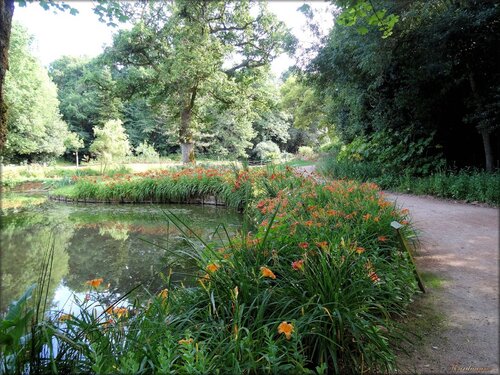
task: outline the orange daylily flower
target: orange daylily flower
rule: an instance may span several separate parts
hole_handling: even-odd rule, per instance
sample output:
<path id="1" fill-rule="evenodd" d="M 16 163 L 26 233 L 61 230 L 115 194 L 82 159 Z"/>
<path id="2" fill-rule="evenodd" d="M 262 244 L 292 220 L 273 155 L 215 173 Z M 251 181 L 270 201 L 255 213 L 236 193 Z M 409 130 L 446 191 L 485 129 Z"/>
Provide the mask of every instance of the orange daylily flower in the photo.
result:
<path id="1" fill-rule="evenodd" d="M 385 236 L 380 236 L 376 239 L 379 239 L 377 240 L 381 242 L 385 242 L 389 239 Z"/>
<path id="2" fill-rule="evenodd" d="M 166 299 L 168 296 L 168 289 L 164 288 L 166 289 L 161 290 L 158 294 L 158 296 L 164 299 Z"/>
<path id="3" fill-rule="evenodd" d="M 309 248 L 307 247 L 310 245 L 306 242 L 302 242 L 298 244 L 299 247 L 303 249 Z"/>
<path id="4" fill-rule="evenodd" d="M 356 252 L 359 254 L 361 254 L 366 251 L 365 250 L 363 247 L 356 247 Z"/>
<path id="5" fill-rule="evenodd" d="M 99 287 L 103 281 L 103 278 L 96 278 L 98 279 L 93 279 L 85 282 L 85 284 L 95 288 Z"/>
<path id="6" fill-rule="evenodd" d="M 371 214 L 367 213 L 368 214 L 363 215 L 363 219 L 367 221 L 371 218 Z"/>
<path id="7" fill-rule="evenodd" d="M 293 325 L 285 321 L 284 321 L 278 325 L 278 333 L 281 334 L 285 334 L 287 340 L 290 340 L 293 330 Z"/>
<path id="8" fill-rule="evenodd" d="M 369 276 L 373 283 L 376 283 L 380 281 L 380 279 L 376 273 L 375 272 L 371 272 L 370 271 Z"/>
<path id="9" fill-rule="evenodd" d="M 128 316 L 128 312 L 129 312 L 127 308 L 123 307 L 124 308 L 118 307 L 114 308 L 113 309 L 113 314 L 114 314 L 119 318 L 121 318 L 123 316 Z"/>
<path id="10" fill-rule="evenodd" d="M 272 279 L 276 279 L 276 277 L 274 273 L 268 268 L 266 267 L 261 267 L 260 269 L 263 277 L 267 277 Z"/>
<path id="11" fill-rule="evenodd" d="M 324 250 L 328 247 L 328 243 L 327 241 L 324 241 L 320 242 L 316 242 L 316 245 L 322 249 Z"/>
<path id="12" fill-rule="evenodd" d="M 303 268 L 304 261 L 305 260 L 302 259 L 292 262 L 292 268 L 295 270 L 302 270 Z"/>
<path id="13" fill-rule="evenodd" d="M 210 263 L 212 264 L 207 265 L 206 270 L 210 272 L 214 272 L 220 267 L 216 264 L 214 263 Z"/>
<path id="14" fill-rule="evenodd" d="M 68 314 L 63 314 L 57 319 L 61 322 L 65 322 L 64 321 L 70 320 L 72 319 L 72 315 Z"/>

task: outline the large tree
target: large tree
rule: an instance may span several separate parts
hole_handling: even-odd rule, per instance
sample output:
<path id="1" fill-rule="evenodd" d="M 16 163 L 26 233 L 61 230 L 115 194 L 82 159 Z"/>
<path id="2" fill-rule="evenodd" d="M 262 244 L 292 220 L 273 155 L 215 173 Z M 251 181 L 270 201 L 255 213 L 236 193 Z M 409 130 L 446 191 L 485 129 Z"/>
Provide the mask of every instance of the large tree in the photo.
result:
<path id="1" fill-rule="evenodd" d="M 135 7 L 130 5 L 131 18 L 137 17 L 138 21 L 131 31 L 122 31 L 115 37 L 113 47 L 107 51 L 117 68 L 131 66 L 137 68 L 145 81 L 150 83 L 146 88 L 154 97 L 157 104 L 165 105 L 171 121 L 170 125 L 176 122 L 183 163 L 192 162 L 194 157 L 195 131 L 201 120 L 199 116 L 200 104 L 206 102 L 209 97 L 228 105 L 237 102 L 236 98 L 244 94 L 240 89 L 253 80 L 252 75 L 261 67 L 267 66 L 274 57 L 293 45 L 294 39 L 281 22 L 267 10 L 265 3 L 255 3 L 248 1 L 210 1 L 196 2 L 185 0 L 151 3 L 146 6 Z"/>
<path id="2" fill-rule="evenodd" d="M 25 159 L 32 160 L 61 155 L 65 149 L 64 142 L 68 134 L 67 125 L 62 120 L 59 111 L 59 102 L 57 98 L 57 89 L 55 85 L 50 79 L 47 72 L 31 54 L 30 49 L 31 38 L 28 34 L 26 29 L 18 24 L 13 26 L 12 39 L 10 47 L 11 69 L 8 71 L 5 84 L 5 100 L 8 105 L 8 116 L 7 121 L 10 131 L 1 154 L 10 159 Z"/>

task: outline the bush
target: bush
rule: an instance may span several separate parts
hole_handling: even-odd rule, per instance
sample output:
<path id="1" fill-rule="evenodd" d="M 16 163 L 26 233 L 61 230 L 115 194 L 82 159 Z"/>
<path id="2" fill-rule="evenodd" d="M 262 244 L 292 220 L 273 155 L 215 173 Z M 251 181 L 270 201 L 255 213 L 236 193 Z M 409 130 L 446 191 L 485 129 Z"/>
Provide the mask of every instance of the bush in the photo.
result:
<path id="1" fill-rule="evenodd" d="M 300 146 L 298 150 L 298 156 L 304 159 L 311 159 L 316 156 L 312 148 L 308 146 Z"/>
<path id="2" fill-rule="evenodd" d="M 136 147 L 135 150 L 136 154 L 140 160 L 146 161 L 157 162 L 159 161 L 159 153 L 155 150 L 153 145 L 150 145 L 146 142 L 148 141 L 144 141 Z"/>
<path id="3" fill-rule="evenodd" d="M 254 149 L 253 152 L 257 159 L 262 160 L 275 160 L 279 159 L 280 155 L 280 150 L 278 145 L 271 141 L 264 141 L 257 144 Z"/>

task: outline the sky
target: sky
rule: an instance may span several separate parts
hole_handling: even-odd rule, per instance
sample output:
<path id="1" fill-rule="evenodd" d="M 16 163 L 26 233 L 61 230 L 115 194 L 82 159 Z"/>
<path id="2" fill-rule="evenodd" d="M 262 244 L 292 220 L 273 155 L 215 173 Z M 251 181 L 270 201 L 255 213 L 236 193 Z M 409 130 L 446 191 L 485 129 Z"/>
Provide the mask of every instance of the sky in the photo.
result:
<path id="1" fill-rule="evenodd" d="M 111 45 L 113 33 L 118 30 L 98 21 L 98 17 L 92 12 L 92 1 L 69 1 L 68 3 L 79 11 L 79 15 L 73 16 L 66 12 L 45 11 L 37 3 L 30 3 L 25 7 L 16 6 L 13 19 L 23 24 L 34 37 L 33 48 L 33 53 L 41 62 L 44 66 L 48 66 L 51 62 L 63 56 L 85 56 L 94 57 L 100 54 L 106 45 Z M 299 40 L 299 48 L 304 48 L 311 44 L 312 38 L 306 27 L 306 18 L 297 10 L 305 1 L 269 1 L 269 8 L 282 21 L 288 26 Z M 332 18 L 328 3 L 321 1 L 308 2 L 317 13 L 320 18 L 324 33 L 332 24 Z M 271 66 L 273 73 L 278 76 L 294 63 L 294 59 L 284 54 L 274 60 Z"/>

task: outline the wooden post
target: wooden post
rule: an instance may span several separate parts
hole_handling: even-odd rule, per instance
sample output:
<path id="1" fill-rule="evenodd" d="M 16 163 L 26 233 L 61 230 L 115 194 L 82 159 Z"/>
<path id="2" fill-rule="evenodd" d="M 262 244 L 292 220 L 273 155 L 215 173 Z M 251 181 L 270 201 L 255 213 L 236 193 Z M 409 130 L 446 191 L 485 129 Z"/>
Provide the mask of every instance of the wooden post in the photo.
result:
<path id="1" fill-rule="evenodd" d="M 406 240 L 400 230 L 400 229 L 404 226 L 399 223 L 395 221 L 391 222 L 391 227 L 395 229 L 397 233 L 402 247 L 408 254 L 413 267 L 414 274 L 417 280 L 418 285 L 420 290 L 424 293 L 426 293 L 424 285 L 422 280 L 417 270 L 416 264 L 409 246 Z"/>

